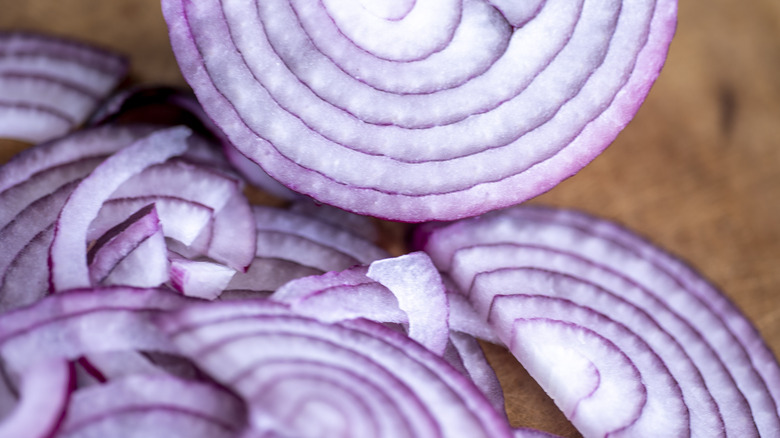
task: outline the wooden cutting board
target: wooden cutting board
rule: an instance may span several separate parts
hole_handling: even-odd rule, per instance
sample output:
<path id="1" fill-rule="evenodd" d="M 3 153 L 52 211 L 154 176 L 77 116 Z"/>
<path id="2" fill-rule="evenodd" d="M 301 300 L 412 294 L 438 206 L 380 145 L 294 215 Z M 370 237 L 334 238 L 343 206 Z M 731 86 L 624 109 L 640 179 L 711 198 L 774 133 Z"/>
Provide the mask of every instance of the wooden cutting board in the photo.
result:
<path id="1" fill-rule="evenodd" d="M 755 324 L 776 354 L 780 351 L 780 72 L 780 2 L 776 0 L 687 0 L 680 3 L 678 30 L 665 69 L 635 119 L 606 152 L 575 176 L 531 202 L 578 208 L 624 224 L 694 265 L 725 292 Z M 168 43 L 158 0 L 0 0 L 0 29 L 33 29 L 79 38 L 123 52 L 131 58 L 133 83 L 184 85 Z M 507 391 L 507 402 L 512 422 L 542 428 L 567 436 L 577 435 L 535 385 L 501 348 L 486 346 Z M 0 158 L 5 159 L 24 145 L 3 143 Z M 384 224 L 391 237 L 398 233 L 398 226 Z"/>

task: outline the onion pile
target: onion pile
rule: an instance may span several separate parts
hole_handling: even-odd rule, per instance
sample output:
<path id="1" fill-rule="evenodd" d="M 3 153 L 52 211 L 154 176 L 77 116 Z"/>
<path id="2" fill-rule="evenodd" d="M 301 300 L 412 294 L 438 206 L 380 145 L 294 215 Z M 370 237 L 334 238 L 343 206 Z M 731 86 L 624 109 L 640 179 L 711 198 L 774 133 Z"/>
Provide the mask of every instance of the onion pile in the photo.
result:
<path id="1" fill-rule="evenodd" d="M 249 204 L 243 190 L 246 182 L 233 171 L 214 137 L 195 134 L 190 128 L 116 122 L 119 118 L 108 115 L 101 124 L 27 149 L 0 168 L 0 198 L 4 207 L 0 241 L 4 248 L 0 316 L 0 355 L 3 377 L 0 387 L 0 431 L 16 436 L 122 436 L 130 431 L 145 436 L 233 436 L 318 434 L 319 428 L 346 436 L 455 436 L 463 429 L 476 436 L 509 436 L 515 432 L 505 418 L 501 388 L 474 337 L 449 330 L 447 297 L 437 270 L 424 253 L 396 259 L 368 239 L 377 234 L 371 222 L 353 214 L 299 200 L 288 209 Z M 283 334 L 289 323 L 303 331 L 268 350 L 276 366 L 258 368 L 258 376 L 235 385 L 224 377 L 226 372 L 247 372 L 228 350 L 218 373 L 208 368 L 205 355 L 192 353 L 180 322 L 215 312 L 224 315 L 237 311 L 234 324 L 255 328 L 256 322 L 239 321 L 250 310 L 260 325 L 250 342 L 266 342 Z M 355 271 L 381 295 L 379 301 L 363 293 L 349 299 L 357 305 L 348 317 L 314 276 L 306 283 L 330 304 L 314 315 L 303 308 L 300 287 L 296 305 L 290 303 L 291 279 L 318 274 L 328 278 L 345 278 Z M 257 393 L 263 372 L 278 368 L 271 381 L 291 397 L 273 396 L 287 412 L 271 410 Z M 296 343 L 333 332 L 301 359 Z M 331 354 L 350 363 L 316 374 L 324 365 L 313 360 Z M 439 304 L 443 312 L 430 321 L 426 315 L 427 298 Z M 263 313 L 288 316 L 277 328 L 269 327 Z M 198 335 L 219 336 L 221 328 L 197 328 Z M 287 295 L 273 293 L 287 283 Z M 344 417 L 334 425 L 334 411 Z M 304 392 L 293 388 L 313 385 Z M 301 362 L 298 372 L 289 366 Z M 261 360 L 251 355 L 241 360 Z M 393 312 L 396 318 L 379 317 Z"/>
<path id="2" fill-rule="evenodd" d="M 358 213 L 407 222 L 454 219 L 508 206 L 540 194 L 581 169 L 607 146 L 634 115 L 661 68 L 676 25 L 676 0 L 491 2 L 478 0 L 364 1 L 201 1 L 163 0 L 163 8 L 175 54 L 184 75 L 206 111 L 240 151 L 282 184 L 325 203 Z"/>
<path id="3" fill-rule="evenodd" d="M 615 223 L 573 211 L 521 206 L 488 212 L 533 197 L 571 175 L 602 151 L 634 114 L 662 66 L 675 24 L 675 0 L 510 2 L 505 0 L 283 1 L 241 2 L 162 0 L 176 57 L 197 96 L 169 87 L 132 87 L 83 107 L 70 125 L 38 130 L 42 137 L 21 137 L 2 129 L 24 112 L 29 127 L 73 109 L 73 99 L 43 101 L 40 95 L 10 106 L 0 99 L 0 133 L 36 143 L 0 167 L 0 370 L 0 436 L 39 437 L 141 436 L 146 437 L 550 437 L 546 432 L 511 426 L 499 380 L 483 354 L 480 342 L 504 344 L 540 384 L 583 436 L 774 436 L 780 434 L 780 366 L 755 329 L 726 297 L 685 264 Z M 74 77 L 99 83 L 88 67 L 105 74 L 126 68 L 118 55 L 33 35 L 4 34 L 0 36 L 0 91 L 6 78 L 76 90 L 75 78 L 51 79 L 55 71 L 81 71 Z M 375 221 L 354 212 L 421 224 L 413 229 L 409 253 L 396 255 L 379 246 Z M 284 200 L 285 208 L 249 202 L 254 185 Z M 44 43 L 60 44 L 62 55 L 50 57 Z M 32 58 L 44 71 L 20 73 Z M 104 94 L 117 83 L 104 78 Z"/>

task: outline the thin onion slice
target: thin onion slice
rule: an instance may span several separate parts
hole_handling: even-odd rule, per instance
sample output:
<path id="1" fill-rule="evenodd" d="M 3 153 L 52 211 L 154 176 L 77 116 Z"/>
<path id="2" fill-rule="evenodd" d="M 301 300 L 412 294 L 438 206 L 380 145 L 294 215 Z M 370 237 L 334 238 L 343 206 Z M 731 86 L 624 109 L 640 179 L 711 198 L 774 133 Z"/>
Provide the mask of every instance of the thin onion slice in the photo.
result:
<path id="1" fill-rule="evenodd" d="M 39 144 L 26 149 L 13 157 L 0 168 L 0 192 L 4 193 L 14 187 L 23 185 L 30 180 L 36 180 L 50 170 L 52 175 L 60 175 L 66 169 L 56 170 L 59 166 L 71 164 L 96 158 L 102 159 L 135 141 L 139 138 L 152 132 L 153 128 L 149 126 L 133 125 L 129 126 L 108 126 L 81 130 L 59 139 Z M 27 199 L 31 198 L 33 193 L 25 190 Z"/>
<path id="2" fill-rule="evenodd" d="M 14 375 L 20 373 L 28 366 L 38 361 L 54 358 L 76 359 L 87 354 L 114 351 L 143 350 L 177 353 L 167 337 L 157 330 L 151 320 L 154 314 L 184 306 L 190 300 L 180 295 L 163 289 L 144 289 L 114 286 L 98 288 L 76 289 L 51 295 L 32 304 L 3 314 L 3 324 L 0 328 L 0 351 L 6 371 Z"/>
<path id="3" fill-rule="evenodd" d="M 35 143 L 46 141 L 59 137 L 81 125 L 126 75 L 128 69 L 127 60 L 121 55 L 73 40 L 28 32 L 1 32 L 0 37 L 0 136 Z"/>
<path id="4" fill-rule="evenodd" d="M 98 215 L 102 202 L 109 198 L 112 192 L 128 179 L 152 165 L 164 161 L 173 156 L 181 154 L 187 149 L 186 137 L 190 135 L 190 131 L 182 127 L 157 132 L 124 149 L 105 161 L 88 177 L 84 179 L 74 191 L 60 213 L 50 251 L 52 288 L 57 291 L 90 286 L 85 245 L 89 223 Z"/>
<path id="5" fill-rule="evenodd" d="M 482 312 L 500 312 L 498 295 L 524 294 L 565 300 L 590 309 L 629 329 L 661 358 L 682 391 L 682 398 L 691 414 L 691 434 L 748 436 L 771 435 L 778 430 L 778 404 L 774 382 L 780 367 L 755 329 L 725 296 L 684 263 L 626 229 L 604 220 L 572 211 L 534 207 L 514 208 L 451 224 L 425 226 L 417 231 L 416 246 L 426 250 L 440 269 L 448 274 Z M 510 339 L 507 325 L 498 334 Z M 579 326 L 565 317 L 564 321 Z"/>
<path id="6" fill-rule="evenodd" d="M 168 281 L 168 268 L 167 253 L 158 216 L 154 204 L 149 204 L 128 217 L 126 221 L 113 228 L 96 240 L 87 254 L 90 278 L 93 285 L 106 284 L 120 284 L 138 287 L 157 287 Z"/>
<path id="7" fill-rule="evenodd" d="M 74 376 L 70 365 L 66 360 L 59 358 L 53 358 L 35 363 L 24 371 L 21 376 L 21 382 L 19 386 L 20 398 L 12 411 L 4 418 L 0 418 L 0 436 L 9 437 L 19 437 L 42 438 L 51 436 L 59 426 L 69 401 Z"/>
<path id="8" fill-rule="evenodd" d="M 313 429 L 343 436 L 359 436 L 360 431 L 370 430 L 374 436 L 510 436 L 508 426 L 472 383 L 437 356 L 405 337 L 383 326 L 363 320 L 340 324 L 328 324 L 295 315 L 279 304 L 256 301 L 224 301 L 202 306 L 189 306 L 181 312 L 164 316 L 161 325 L 183 352 L 218 379 L 249 400 L 250 425 L 277 434 L 305 434 Z M 355 402 L 355 393 L 364 389 L 389 402 L 379 404 L 379 410 Z M 272 416 L 274 406 L 289 406 L 296 403 L 305 409 L 285 416 Z M 281 405 L 275 400 L 272 405 L 265 396 L 269 393 L 293 397 Z M 351 412 L 366 412 L 367 407 L 369 415 L 352 416 Z M 323 400 L 332 404 L 319 404 L 316 400 Z"/>
<path id="9" fill-rule="evenodd" d="M 427 256 L 420 252 L 376 261 L 367 266 L 360 266 L 339 272 L 334 272 L 292 280 L 270 295 L 271 300 L 285 303 L 297 313 L 329 323 L 364 318 L 383 323 L 393 327 L 399 323 L 411 339 L 415 340 L 433 352 L 440 355 L 463 374 L 469 376 L 490 401 L 498 413 L 505 413 L 503 393 L 495 373 L 487 362 L 481 348 L 469 330 L 473 328 L 474 310 L 462 300 L 457 302 L 458 311 L 450 312 L 453 300 L 460 296 L 445 288 Z"/>
<path id="10" fill-rule="evenodd" d="M 253 185 L 279 198 L 291 200 L 302 197 L 268 176 L 261 168 L 241 154 L 204 112 L 191 90 L 165 86 L 134 86 L 114 94 L 100 107 L 89 121 L 88 125 L 122 124 L 143 122 L 157 124 L 164 123 L 171 126 L 182 124 L 207 137 L 213 138 L 221 146 L 223 154 L 218 157 L 212 157 L 210 165 L 231 163 L 232 169 Z"/>
<path id="11" fill-rule="evenodd" d="M 530 14 L 513 10 L 509 21 L 494 9 L 472 1 L 456 2 L 441 10 L 430 9 L 435 2 L 415 2 L 408 14 L 398 21 L 380 19 L 355 2 L 316 3 L 295 1 L 238 2 L 165 0 L 163 8 L 175 54 L 185 76 L 206 111 L 241 152 L 282 183 L 321 202 L 363 214 L 411 222 L 471 216 L 533 197 L 575 173 L 603 150 L 634 115 L 661 68 L 675 27 L 676 1 L 668 0 L 582 2 L 556 1 L 530 4 Z M 447 50 L 449 43 L 482 42 L 482 32 L 494 36 L 510 32 L 504 44 L 487 44 L 491 53 L 479 63 L 457 62 L 473 69 L 459 79 L 448 78 L 418 94 L 380 90 L 361 78 L 381 71 L 390 58 L 405 63 L 424 62 Z M 411 22 L 427 24 L 424 31 L 379 50 L 377 44 L 390 34 L 379 29 L 402 29 Z M 363 54 L 360 66 L 341 67 L 341 59 L 332 54 L 344 47 Z M 346 18 L 362 14 L 383 24 L 372 27 Z M 431 63 L 446 72 L 453 63 Z M 526 21 L 521 27 L 512 27 L 510 22 Z M 318 32 L 330 26 L 339 32 Z M 461 51 L 467 57 L 480 50 Z"/>
<path id="12" fill-rule="evenodd" d="M 102 385 L 81 389 L 73 393 L 69 404 L 67 414 L 56 436 L 61 437 L 120 436 L 166 437 L 234 437 L 245 425 L 245 408 L 242 401 L 228 391 L 213 384 L 185 380 L 164 374 L 150 375 L 134 375 L 112 381 Z"/>

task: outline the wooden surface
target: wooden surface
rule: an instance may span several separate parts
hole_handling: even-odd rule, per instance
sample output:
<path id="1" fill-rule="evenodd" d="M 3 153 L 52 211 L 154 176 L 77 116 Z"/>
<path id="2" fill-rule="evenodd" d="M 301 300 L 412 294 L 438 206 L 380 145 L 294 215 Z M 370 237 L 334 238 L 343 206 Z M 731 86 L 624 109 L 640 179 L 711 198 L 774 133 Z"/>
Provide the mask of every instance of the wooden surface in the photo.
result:
<path id="1" fill-rule="evenodd" d="M 612 146 L 583 171 L 532 202 L 574 207 L 623 223 L 685 259 L 722 288 L 756 325 L 776 354 L 780 351 L 780 0 L 682 0 L 680 5 L 678 31 L 665 68 L 638 115 Z M 172 55 L 157 0 L 0 0 L 0 29 L 35 29 L 85 39 L 126 53 L 132 60 L 132 82 L 184 85 Z M 497 363 L 508 392 L 507 397 L 513 423 L 539 426 L 565 435 L 575 434 L 500 348 L 489 348 L 490 358 Z"/>

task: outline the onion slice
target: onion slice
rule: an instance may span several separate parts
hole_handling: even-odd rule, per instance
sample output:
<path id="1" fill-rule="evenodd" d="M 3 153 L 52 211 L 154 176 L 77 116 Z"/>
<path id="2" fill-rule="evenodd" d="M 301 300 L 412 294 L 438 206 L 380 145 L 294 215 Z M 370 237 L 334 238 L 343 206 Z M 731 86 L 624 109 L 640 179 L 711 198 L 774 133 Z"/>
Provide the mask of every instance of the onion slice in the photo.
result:
<path id="1" fill-rule="evenodd" d="M 149 166 L 164 161 L 173 156 L 181 154 L 187 149 L 186 138 L 191 134 L 187 128 L 172 128 L 168 130 L 156 132 L 132 145 L 113 155 L 99 166 L 90 176 L 84 179 L 71 195 L 60 213 L 50 251 L 52 289 L 57 291 L 90 286 L 85 243 L 89 224 L 98 214 L 101 204 L 125 181 Z"/>
<path id="2" fill-rule="evenodd" d="M 206 111 L 239 151 L 285 185 L 322 202 L 358 213 L 411 222 L 472 216 L 533 197 L 572 175 L 600 153 L 633 117 L 663 65 L 676 22 L 676 0 L 531 2 L 526 10 L 501 5 L 509 19 L 490 6 L 478 1 L 448 2 L 438 10 L 436 0 L 413 2 L 410 11 L 397 20 L 375 16 L 358 1 L 342 2 L 269 1 L 244 2 L 164 0 L 163 7 L 174 51 L 183 73 Z M 430 76 L 433 82 L 404 89 L 392 82 L 398 64 L 410 65 L 420 63 L 446 77 Z M 397 37 L 391 45 L 380 43 L 398 32 L 415 37 Z M 468 67 L 448 78 L 452 65 Z M 425 29 L 406 34 L 400 29 Z M 471 58 L 488 53 L 475 62 Z"/>
<path id="3" fill-rule="evenodd" d="M 397 436 L 511 436 L 508 426 L 471 382 L 437 356 L 406 337 L 378 324 L 363 320 L 337 324 L 328 324 L 292 314 L 284 305 L 256 300 L 252 301 L 225 301 L 193 306 L 163 317 L 160 324 L 183 352 L 220 381 L 233 388 L 249 402 L 249 423 L 256 429 L 268 433 L 297 435 L 312 430 L 327 431 L 329 435 L 352 436 Z M 370 397 L 360 402 L 358 394 Z"/>
<path id="4" fill-rule="evenodd" d="M 136 375 L 114 380 L 102 385 L 81 389 L 74 393 L 68 406 L 67 414 L 56 437 L 123 436 L 131 429 L 136 436 L 153 437 L 234 437 L 245 425 L 245 408 L 242 401 L 228 391 L 213 384 L 185 380 L 164 374 Z"/>
<path id="5" fill-rule="evenodd" d="M 6 418 L 0 418 L 0 436 L 9 437 L 19 437 L 42 438 L 51 436 L 60 424 L 70 397 L 73 380 L 73 374 L 71 366 L 66 360 L 59 358 L 54 358 L 34 363 L 21 374 L 20 398 L 14 408 Z"/>
<path id="6" fill-rule="evenodd" d="M 81 125 L 126 75 L 128 67 L 126 58 L 118 54 L 73 40 L 28 32 L 0 32 L 0 136 L 35 143 L 46 141 L 59 137 Z"/>
<path id="7" fill-rule="evenodd" d="M 660 359 L 681 390 L 680 398 L 689 410 L 691 434 L 747 436 L 772 435 L 778 426 L 778 403 L 775 380 L 780 366 L 750 323 L 727 298 L 687 265 L 632 232 L 605 220 L 568 210 L 534 207 L 518 207 L 451 224 L 422 226 L 416 234 L 416 246 L 426 250 L 439 268 L 452 278 L 484 317 L 496 315 L 491 323 L 498 335 L 526 361 L 531 360 L 533 348 L 524 343 L 534 342 L 535 337 L 517 338 L 525 327 L 541 336 L 544 325 L 519 321 L 549 321 L 545 325 L 558 331 L 569 325 L 576 331 L 590 330 L 616 345 L 633 338 L 633 345 L 645 345 L 649 352 L 638 356 L 628 355 L 628 346 L 619 350 L 637 364 L 653 355 Z M 626 335 L 604 336 L 609 327 L 622 327 Z M 513 306 L 513 299 L 528 303 L 528 309 Z M 559 337 L 560 348 L 567 348 L 567 337 Z M 548 311 L 543 303 L 560 303 Z M 568 313 L 553 309 L 571 306 Z M 585 320 L 576 315 L 591 315 Z"/>

